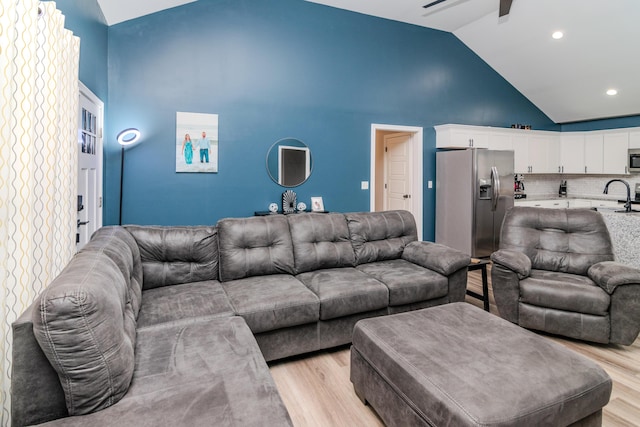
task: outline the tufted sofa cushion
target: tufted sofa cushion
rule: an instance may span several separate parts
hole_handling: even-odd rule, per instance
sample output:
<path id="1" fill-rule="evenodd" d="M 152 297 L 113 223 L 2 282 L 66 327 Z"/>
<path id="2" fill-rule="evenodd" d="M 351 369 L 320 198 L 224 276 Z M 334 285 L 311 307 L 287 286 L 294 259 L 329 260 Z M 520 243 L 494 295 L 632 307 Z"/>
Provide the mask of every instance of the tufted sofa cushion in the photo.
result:
<path id="1" fill-rule="evenodd" d="M 531 269 L 537 269 L 582 275 L 586 275 L 590 266 L 602 261 L 610 261 L 614 259 L 612 243 L 605 223 L 600 213 L 586 209 L 542 209 L 527 207 L 515 207 L 505 216 L 501 233 L 501 248 L 525 253 L 531 259 Z"/>
<path id="2" fill-rule="evenodd" d="M 217 231 L 214 226 L 188 227 L 136 226 L 125 226 L 126 230 L 132 234 L 139 247 L 144 275 L 143 289 L 149 289 L 169 285 L 214 280 L 218 280 L 218 252 Z"/>
<path id="3" fill-rule="evenodd" d="M 356 213 L 346 214 L 350 234 L 356 258 L 356 265 L 372 262 L 400 258 L 405 247 L 409 243 L 418 239 L 415 221 L 411 212 L 400 210 L 395 211 Z"/>
<path id="4" fill-rule="evenodd" d="M 217 225 L 218 229 L 219 251 L 219 269 L 220 281 L 226 281 L 259 275 L 280 274 L 294 274 L 294 262 L 293 247 L 287 219 L 284 215 L 244 218 L 229 218 L 220 220 Z"/>
<path id="5" fill-rule="evenodd" d="M 351 267 L 355 266 L 355 254 L 349 236 L 349 231 L 345 216 L 341 214 L 310 213 L 306 214 L 289 215 L 288 217 L 293 244 L 296 272 L 300 273 L 308 271 L 328 268 Z"/>
<path id="6" fill-rule="evenodd" d="M 63 271 L 45 290 L 36 302 L 32 317 L 34 334 L 40 346 L 59 377 L 64 392 L 67 409 L 70 415 L 87 414 L 110 406 L 119 401 L 128 389 L 134 370 L 134 351 L 136 336 L 136 318 L 140 303 L 140 280 L 141 270 L 139 254 L 130 245 L 133 239 L 122 227 L 106 227 L 98 232 L 80 253 L 76 255 Z"/>

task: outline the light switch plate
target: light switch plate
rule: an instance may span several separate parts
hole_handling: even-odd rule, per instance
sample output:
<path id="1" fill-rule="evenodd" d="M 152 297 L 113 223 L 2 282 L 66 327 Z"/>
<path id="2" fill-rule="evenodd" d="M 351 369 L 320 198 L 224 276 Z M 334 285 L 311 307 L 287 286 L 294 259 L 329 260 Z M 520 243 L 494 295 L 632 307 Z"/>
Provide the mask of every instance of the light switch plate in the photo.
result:
<path id="1" fill-rule="evenodd" d="M 429 180 L 428 183 L 428 187 L 429 189 L 433 188 L 433 181 Z"/>
<path id="2" fill-rule="evenodd" d="M 368 190 L 369 188 L 369 182 L 367 181 L 362 181 L 361 184 L 361 189 L 364 190 Z"/>

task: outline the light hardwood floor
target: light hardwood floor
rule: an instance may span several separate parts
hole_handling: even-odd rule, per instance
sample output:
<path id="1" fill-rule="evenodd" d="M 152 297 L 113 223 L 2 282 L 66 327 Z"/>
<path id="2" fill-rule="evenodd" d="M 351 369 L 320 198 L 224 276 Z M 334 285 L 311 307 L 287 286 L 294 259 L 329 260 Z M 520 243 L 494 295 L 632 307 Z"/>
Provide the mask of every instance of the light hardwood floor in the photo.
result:
<path id="1" fill-rule="evenodd" d="M 296 427 L 332 427 L 344 426 L 355 427 L 384 426 L 370 406 L 364 406 L 354 393 L 349 377 L 350 354 L 347 346 L 340 348 L 270 363 L 270 370 L 285 404 Z M 640 426 L 640 339 L 636 340 L 632 346 L 601 345 L 542 335 L 546 338 L 550 339 L 586 356 L 604 368 L 613 379 L 613 390 L 609 404 L 604 408 L 603 425 L 607 427 L 622 426 Z M 468 288 L 482 293 L 480 271 L 469 272 Z M 482 301 L 467 296 L 466 301 L 482 308 Z M 497 313 L 490 286 L 491 313 Z"/>

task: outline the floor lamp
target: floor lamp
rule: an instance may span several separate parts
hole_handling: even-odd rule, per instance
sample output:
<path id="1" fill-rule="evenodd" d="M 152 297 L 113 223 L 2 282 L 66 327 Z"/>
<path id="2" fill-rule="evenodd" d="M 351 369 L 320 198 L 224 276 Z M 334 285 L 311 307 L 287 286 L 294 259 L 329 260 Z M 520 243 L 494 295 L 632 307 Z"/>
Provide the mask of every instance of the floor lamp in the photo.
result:
<path id="1" fill-rule="evenodd" d="M 124 164 L 125 150 L 125 146 L 130 145 L 136 142 L 140 137 L 140 131 L 135 128 L 129 128 L 120 132 L 117 137 L 117 141 L 121 146 L 121 156 L 120 185 L 119 208 L 119 225 L 122 225 L 122 212 L 123 190 Z"/>

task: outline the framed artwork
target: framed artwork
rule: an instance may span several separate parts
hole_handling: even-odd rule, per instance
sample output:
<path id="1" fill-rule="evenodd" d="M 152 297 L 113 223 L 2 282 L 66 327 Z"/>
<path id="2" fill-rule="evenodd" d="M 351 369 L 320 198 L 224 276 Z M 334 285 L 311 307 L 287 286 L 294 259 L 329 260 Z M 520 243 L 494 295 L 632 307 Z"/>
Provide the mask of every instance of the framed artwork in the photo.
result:
<path id="1" fill-rule="evenodd" d="M 214 173 L 218 173 L 218 114 L 180 112 L 176 112 L 176 172 Z"/>
<path id="2" fill-rule="evenodd" d="M 316 212 L 326 210 L 324 209 L 323 198 L 321 197 L 311 197 L 311 205 L 312 211 Z"/>

